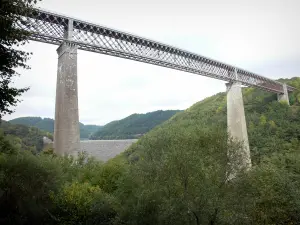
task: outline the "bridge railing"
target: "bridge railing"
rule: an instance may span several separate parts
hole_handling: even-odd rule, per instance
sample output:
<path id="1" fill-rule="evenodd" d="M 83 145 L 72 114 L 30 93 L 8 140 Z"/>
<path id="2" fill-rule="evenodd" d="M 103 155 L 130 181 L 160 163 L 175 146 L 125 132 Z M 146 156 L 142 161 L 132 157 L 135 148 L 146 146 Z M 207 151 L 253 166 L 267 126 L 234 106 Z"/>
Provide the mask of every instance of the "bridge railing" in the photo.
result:
<path id="1" fill-rule="evenodd" d="M 134 35 L 83 21 L 43 10 L 36 9 L 31 14 L 24 16 L 23 20 L 16 24 L 18 28 L 25 30 L 31 33 L 30 39 L 34 41 L 43 42 L 51 44 L 60 45 L 62 41 L 69 41 L 77 44 L 79 49 L 143 62 L 196 74 L 214 78 L 230 82 L 239 81 L 243 84 L 249 86 L 254 86 L 272 92 L 279 93 L 283 93 L 283 84 L 273 80 L 224 63 L 219 62 L 200 55 L 171 46 Z M 71 37 L 66 34 L 70 29 L 70 21 L 72 26 Z M 295 88 L 287 86 L 288 91 L 293 91 Z"/>

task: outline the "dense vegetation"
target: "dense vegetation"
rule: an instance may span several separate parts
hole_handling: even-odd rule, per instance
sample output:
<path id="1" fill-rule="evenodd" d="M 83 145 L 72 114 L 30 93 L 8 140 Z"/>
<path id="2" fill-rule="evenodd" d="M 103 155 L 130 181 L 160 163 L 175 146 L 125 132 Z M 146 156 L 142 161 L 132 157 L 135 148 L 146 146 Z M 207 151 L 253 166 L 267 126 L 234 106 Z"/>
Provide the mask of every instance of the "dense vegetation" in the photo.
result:
<path id="1" fill-rule="evenodd" d="M 300 127 L 300 114 L 299 110 L 300 104 L 300 92 L 296 91 L 290 95 L 291 106 L 289 108 L 285 102 L 277 103 L 277 95 L 254 88 L 243 88 L 243 95 L 250 147 L 252 151 L 252 160 L 257 163 L 261 156 L 268 156 L 275 151 L 284 151 L 289 148 L 289 144 L 300 139 L 299 131 Z M 150 136 L 154 133 L 164 132 L 166 130 L 180 133 L 189 128 L 195 127 L 199 127 L 203 130 L 219 129 L 226 133 L 227 121 L 226 112 L 227 108 L 226 103 L 226 93 L 219 93 L 195 104 L 184 112 L 178 113 L 168 121 L 150 132 Z M 294 78 L 284 81 L 291 85 L 300 89 L 300 78 Z M 143 145 L 143 138 L 136 146 Z"/>
<path id="2" fill-rule="evenodd" d="M 91 139 L 98 140 L 103 140 L 126 139 L 132 139 L 139 138 L 152 129 L 156 126 L 162 123 L 170 118 L 175 114 L 181 110 L 170 110 L 164 111 L 160 110 L 158 111 L 151 112 L 144 114 L 133 114 L 123 119 L 116 121 L 111 122 L 102 127 L 99 131 L 95 132 L 91 137 Z"/>
<path id="3" fill-rule="evenodd" d="M 180 110 L 170 110 L 164 111 L 160 110 L 158 111 L 152 112 L 144 114 L 133 114 L 121 120 L 115 121 L 109 123 L 104 126 L 92 125 L 85 125 L 80 122 L 80 138 L 83 139 L 103 140 L 126 139 L 131 139 L 138 138 L 156 126 L 167 120 Z M 35 127 L 47 132 L 54 133 L 54 120 L 49 118 L 33 117 L 20 117 L 9 121 L 10 123 L 15 124 L 20 124 Z"/>
<path id="4" fill-rule="evenodd" d="M 0 222 L 4 224 L 69 224 L 142 225 L 223 224 L 300 224 L 300 145 L 299 140 L 300 118 L 299 93 L 295 92 L 289 97 L 292 103 L 290 107 L 284 102 L 277 102 L 276 95 L 263 92 L 253 88 L 247 88 L 243 90 L 253 166 L 250 171 L 240 173 L 235 179 L 228 181 L 228 164 L 227 151 L 236 151 L 240 144 L 227 142 L 226 125 L 226 100 L 223 92 L 197 103 L 185 111 L 177 114 L 167 121 L 149 132 L 123 154 L 105 163 L 86 158 L 82 154 L 78 158 L 54 156 L 49 150 L 35 156 L 27 151 L 18 151 L 0 135 L 0 172 Z M 300 89 L 300 77 L 289 81 Z"/>
<path id="5" fill-rule="evenodd" d="M 18 46 L 23 45 L 27 42 L 29 35 L 30 34 L 22 30 L 18 29 L 14 25 L 17 21 L 23 24 L 27 24 L 29 22 L 21 15 L 26 15 L 32 8 L 37 1 L 38 0 L 1 0 L 0 9 L 1 14 L 0 17 L 0 120 L 3 115 L 13 113 L 11 106 L 15 106 L 20 100 L 18 99 L 21 94 L 28 90 L 28 88 L 19 88 L 13 87 L 13 83 L 14 77 L 20 75 L 16 70 L 17 67 L 25 69 L 29 68 L 26 63 L 29 58 L 30 53 L 15 48 Z"/>
<path id="6" fill-rule="evenodd" d="M 226 154 L 226 149 L 233 150 L 237 148 L 226 145 L 226 93 L 220 93 L 195 104 L 184 112 L 177 114 L 164 124 L 152 130 L 129 149 L 124 155 L 133 165 L 130 171 L 129 183 L 133 183 L 130 194 L 123 199 L 124 213 L 131 224 L 299 224 L 300 172 L 299 168 L 300 152 L 299 134 L 300 122 L 300 100 L 298 91 L 290 95 L 291 107 L 284 102 L 278 102 L 275 94 L 268 93 L 252 88 L 245 88 L 243 92 L 253 167 L 249 173 L 241 174 L 233 181 L 226 183 L 228 164 Z M 287 82 L 300 89 L 300 78 L 295 78 Z"/>
<path id="7" fill-rule="evenodd" d="M 19 117 L 21 118 L 16 118 L 14 119 L 9 121 L 10 123 L 15 124 L 20 124 L 35 127 L 45 131 L 49 132 L 53 134 L 54 132 L 54 120 L 49 118 L 33 117 Z M 83 139 L 88 139 L 92 134 L 93 133 L 101 129 L 102 127 L 103 126 L 93 125 L 85 125 L 81 123 L 79 123 L 80 127 L 80 138 Z"/>
<path id="8" fill-rule="evenodd" d="M 38 129 L 39 128 L 24 126 L 26 125 L 12 124 L 11 123 L 4 121 L 0 121 L 0 132 L 1 134 L 6 136 L 6 140 L 10 140 L 9 141 L 16 149 L 21 150 L 29 150 L 34 153 L 42 151 L 44 145 L 43 141 L 43 137 L 46 137 L 52 140 L 53 140 L 53 136 L 49 132 L 45 132 Z"/>
<path id="9" fill-rule="evenodd" d="M 102 129 L 103 126 L 95 125 L 85 125 L 81 123 L 80 124 L 80 138 L 83 139 L 90 139 L 90 138 L 93 134 L 94 133 Z"/>

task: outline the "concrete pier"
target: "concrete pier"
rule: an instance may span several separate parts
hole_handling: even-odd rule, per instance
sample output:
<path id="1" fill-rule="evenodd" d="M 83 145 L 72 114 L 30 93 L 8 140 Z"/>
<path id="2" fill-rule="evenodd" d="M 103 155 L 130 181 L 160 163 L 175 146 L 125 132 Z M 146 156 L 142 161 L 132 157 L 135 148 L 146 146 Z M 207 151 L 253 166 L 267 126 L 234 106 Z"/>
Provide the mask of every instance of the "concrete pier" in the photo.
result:
<path id="1" fill-rule="evenodd" d="M 287 86 L 284 82 L 283 87 L 283 91 L 285 92 L 281 94 L 277 94 L 278 100 L 279 101 L 286 101 L 288 105 L 290 105 L 289 100 L 288 92 L 287 87 Z"/>
<path id="2" fill-rule="evenodd" d="M 251 159 L 248 138 L 246 122 L 244 108 L 241 84 L 240 82 L 235 82 L 226 84 L 227 88 L 227 119 L 228 133 L 230 137 L 235 141 L 239 142 L 243 145 L 240 148 L 239 152 L 229 152 L 229 157 L 231 161 L 232 169 L 230 177 L 234 177 L 237 171 L 243 169 L 249 169 L 251 166 Z"/>
<path id="3" fill-rule="evenodd" d="M 78 104 L 78 97 L 77 74 L 77 46 L 69 42 L 63 42 L 57 50 L 58 56 L 58 63 L 57 80 L 56 95 L 55 116 L 54 139 L 54 152 L 60 155 L 69 154 L 75 151 L 79 151 L 80 145 L 79 121 Z"/>

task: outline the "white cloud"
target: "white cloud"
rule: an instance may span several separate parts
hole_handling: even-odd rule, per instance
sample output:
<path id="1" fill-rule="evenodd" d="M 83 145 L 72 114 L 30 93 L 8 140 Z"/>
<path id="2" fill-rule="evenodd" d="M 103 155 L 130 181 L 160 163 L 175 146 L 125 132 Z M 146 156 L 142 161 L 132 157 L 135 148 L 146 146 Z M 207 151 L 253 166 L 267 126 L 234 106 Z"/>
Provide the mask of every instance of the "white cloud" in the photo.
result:
<path id="1" fill-rule="evenodd" d="M 159 0 L 146 1 L 130 0 L 125 1 L 117 0 L 88 0 L 84 1 L 74 0 L 44 0 L 40 5 L 44 8 L 96 23 L 133 33 L 183 48 L 202 55 L 242 67 L 272 78 L 298 76 L 297 72 L 300 64 L 300 32 L 298 28 L 300 19 L 298 0 L 249 0 L 187 0 L 183 1 Z M 141 63 L 88 52 L 79 51 L 78 58 L 78 75 L 80 120 L 85 123 L 104 124 L 116 119 L 120 119 L 133 113 L 141 113 L 161 109 L 185 109 L 197 101 L 221 91 L 225 91 L 224 82 L 182 72 Z M 10 116 L 6 116 L 5 119 L 31 115 L 47 117 L 54 117 L 54 108 L 57 60 L 56 50 L 57 46 L 53 46 L 40 43 L 31 43 L 24 48 L 35 53 L 29 63 L 33 68 L 29 71 L 22 71 L 22 76 L 15 81 L 18 86 L 31 86 L 30 91 L 23 96 L 24 101 L 16 108 L 16 113 Z"/>

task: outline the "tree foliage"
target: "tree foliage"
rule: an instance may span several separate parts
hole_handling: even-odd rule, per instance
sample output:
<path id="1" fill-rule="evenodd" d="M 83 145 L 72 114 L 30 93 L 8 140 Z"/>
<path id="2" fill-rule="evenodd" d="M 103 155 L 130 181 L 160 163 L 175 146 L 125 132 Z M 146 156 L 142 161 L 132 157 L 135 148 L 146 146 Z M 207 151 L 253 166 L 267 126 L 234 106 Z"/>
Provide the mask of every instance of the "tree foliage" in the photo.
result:
<path id="1" fill-rule="evenodd" d="M 156 126 L 162 123 L 170 118 L 180 110 L 167 110 L 165 111 L 161 110 L 156 111 L 143 114 L 133 114 L 123 119 L 116 121 L 111 122 L 102 127 L 99 131 L 95 132 L 90 139 L 97 140 L 103 140 L 126 139 L 134 139 L 140 137 L 152 129 Z"/>
<path id="2" fill-rule="evenodd" d="M 21 117 L 10 120 L 9 122 L 13 124 L 21 124 L 23 125 L 35 127 L 40 129 L 41 130 L 49 132 L 53 134 L 54 132 L 54 120 L 50 118 L 32 117 Z M 92 134 L 93 133 L 101 129 L 102 127 L 103 126 L 93 125 L 85 125 L 81 123 L 79 123 L 80 129 L 80 138 L 83 139 L 88 139 Z"/>
<path id="3" fill-rule="evenodd" d="M 124 157 L 132 164 L 130 172 L 120 188 L 119 198 L 124 206 L 121 212 L 121 217 L 129 224 L 298 224 L 299 198 L 299 172 L 297 163 L 300 158 L 299 131 L 300 123 L 299 119 L 300 108 L 296 102 L 290 107 L 285 104 L 277 103 L 277 95 L 246 87 L 243 92 L 253 168 L 249 173 L 239 173 L 236 179 L 224 183 L 228 169 L 226 161 L 226 152 L 230 149 L 234 151 L 234 147 L 227 146 L 226 139 L 226 93 L 220 93 L 195 104 L 184 112 L 177 114 L 161 126 L 153 129 L 124 153 Z"/>
<path id="4" fill-rule="evenodd" d="M 0 133 L 2 132 L 6 137 L 6 139 L 10 141 L 17 149 L 22 150 L 29 150 L 33 152 L 41 152 L 44 146 L 43 140 L 43 137 L 48 137 L 48 138 L 53 140 L 53 138 L 52 134 L 39 130 L 38 128 L 25 126 L 26 125 L 11 124 L 8 122 L 2 121 L 0 125 Z"/>
<path id="5" fill-rule="evenodd" d="M 28 23 L 22 16 L 27 14 L 37 2 L 32 0 L 2 0 L 0 6 L 0 30 L 1 28 L 0 37 L 0 107 L 0 119 L 4 114 L 8 114 L 12 113 L 11 106 L 15 106 L 19 102 L 18 97 L 23 93 L 29 89 L 27 88 L 20 88 L 11 87 L 13 77 L 19 75 L 15 68 L 20 68 L 27 69 L 29 68 L 26 63 L 29 58 L 30 53 L 20 50 L 18 50 L 15 48 L 28 42 L 27 41 L 30 34 L 22 30 L 17 29 L 13 24 L 20 23 Z"/>
<path id="6" fill-rule="evenodd" d="M 217 224 L 221 225 L 236 224 L 300 224 L 300 167 L 299 116 L 300 106 L 295 102 L 291 107 L 277 102 L 275 95 L 251 88 L 243 89 L 253 168 L 249 171 L 240 171 L 234 179 L 228 179 L 230 172 L 228 153 L 235 152 L 240 148 L 239 143 L 228 142 L 226 130 L 226 98 L 223 92 L 195 104 L 184 112 L 180 112 L 167 121 L 151 130 L 125 152 L 113 159 L 104 163 L 80 154 L 76 157 L 62 157 L 54 155 L 49 151 L 33 155 L 30 151 L 21 151 L 5 137 L 0 136 L 0 222 L 4 224 L 94 224 L 117 225 L 179 225 L 183 224 L 192 225 Z M 239 158 L 229 158 L 239 164 Z"/>
<path id="7" fill-rule="evenodd" d="M 98 162 L 91 158 L 86 158 L 84 155 L 77 158 L 69 157 L 60 157 L 49 154 L 40 154 L 34 155 L 28 151 L 16 151 L 12 145 L 4 139 L 0 137 L 0 146 L 6 146 L 7 151 L 0 153 L 0 220 L 1 224 L 101 224 L 106 225 L 113 224 L 118 206 L 117 201 L 110 193 L 103 191 L 97 175 L 102 174 L 102 163 Z"/>

